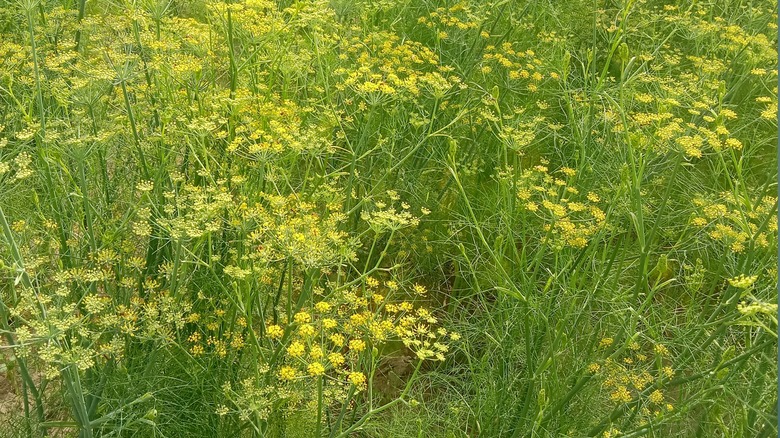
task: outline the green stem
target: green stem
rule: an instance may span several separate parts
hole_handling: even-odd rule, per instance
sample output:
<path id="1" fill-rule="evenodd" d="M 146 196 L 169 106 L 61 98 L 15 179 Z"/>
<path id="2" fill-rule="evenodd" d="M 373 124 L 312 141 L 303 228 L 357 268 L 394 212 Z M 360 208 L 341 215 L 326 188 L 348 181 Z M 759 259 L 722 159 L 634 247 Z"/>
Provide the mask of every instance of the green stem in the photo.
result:
<path id="1" fill-rule="evenodd" d="M 351 433 L 357 430 L 373 416 L 386 410 L 401 402 L 406 403 L 405 397 L 406 397 L 418 373 L 423 360 L 419 360 L 415 368 L 413 373 L 399 397 L 394 400 L 375 409 L 370 410 L 359 420 L 338 435 L 336 436 L 339 438 L 349 437 Z"/>
<path id="2" fill-rule="evenodd" d="M 495 266 L 500 270 L 503 275 L 504 280 L 508 288 L 502 287 L 496 287 L 497 290 L 508 293 L 512 296 L 519 299 L 524 302 L 528 301 L 522 293 L 514 284 L 511 278 L 506 271 L 501 260 L 500 261 L 492 248 L 488 243 L 483 233 L 464 188 L 461 183 L 455 168 L 455 164 L 454 157 L 450 157 L 450 162 L 448 166 L 450 172 L 456 184 L 460 191 L 465 204 L 469 213 L 471 219 L 479 238 L 486 250 L 490 255 L 493 260 Z"/>
<path id="3" fill-rule="evenodd" d="M 131 126 L 131 130 L 133 135 L 134 143 L 140 158 L 142 166 L 144 179 L 149 179 L 150 175 L 149 168 L 146 161 L 145 155 L 141 146 L 141 143 L 134 116 L 128 94 L 125 80 L 122 78 L 121 85 L 125 106 Z"/>
<path id="4" fill-rule="evenodd" d="M 85 8 L 86 0 L 79 0 L 79 6 L 77 20 L 78 25 L 80 26 L 85 14 Z M 80 47 L 81 38 L 82 34 L 81 32 L 81 28 L 79 27 L 75 35 L 75 42 L 74 51 L 78 51 Z"/>
<path id="5" fill-rule="evenodd" d="M 317 381 L 318 399 L 317 415 L 316 426 L 316 437 L 318 438 L 322 437 L 322 423 L 323 401 L 323 376 L 319 376 Z"/>
<path id="6" fill-rule="evenodd" d="M 46 126 L 42 93 L 38 60 L 35 39 L 32 8 L 27 9 L 27 19 L 31 48 L 35 81 L 39 117 L 41 125 L 41 130 L 44 138 L 46 133 Z"/>

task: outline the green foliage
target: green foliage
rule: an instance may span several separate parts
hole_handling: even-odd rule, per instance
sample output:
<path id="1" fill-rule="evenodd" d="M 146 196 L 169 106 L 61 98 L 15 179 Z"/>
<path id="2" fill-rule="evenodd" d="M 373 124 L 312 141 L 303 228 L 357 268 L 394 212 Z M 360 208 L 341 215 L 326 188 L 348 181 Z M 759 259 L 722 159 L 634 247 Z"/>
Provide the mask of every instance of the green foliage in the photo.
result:
<path id="1" fill-rule="evenodd" d="M 766 437 L 777 435 L 777 85 L 777 2 L 712 0 L 679 5 L 655 1 L 404 1 L 244 0 L 236 2 L 147 0 L 111 2 L 24 0 L 0 6 L 0 324 L 4 356 L 0 389 L 0 433 L 4 436 L 415 436 L 455 437 L 586 436 L 711 436 Z"/>

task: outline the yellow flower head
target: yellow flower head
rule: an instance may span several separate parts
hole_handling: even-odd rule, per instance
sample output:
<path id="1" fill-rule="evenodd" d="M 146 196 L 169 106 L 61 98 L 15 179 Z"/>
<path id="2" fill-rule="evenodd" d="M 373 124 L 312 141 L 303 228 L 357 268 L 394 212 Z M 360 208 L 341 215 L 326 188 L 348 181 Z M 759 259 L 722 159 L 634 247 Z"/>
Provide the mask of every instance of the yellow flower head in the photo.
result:
<path id="1" fill-rule="evenodd" d="M 331 305 L 327 302 L 323 301 L 321 301 L 316 304 L 315 303 L 315 308 L 318 312 L 323 313 L 327 312 L 331 309 Z"/>
<path id="2" fill-rule="evenodd" d="M 348 381 L 352 384 L 356 386 L 358 390 L 362 390 L 366 382 L 366 378 L 364 374 L 360 372 L 353 372 L 348 375 Z"/>
<path id="3" fill-rule="evenodd" d="M 354 340 L 350 340 L 349 345 L 350 350 L 357 352 L 361 352 L 365 350 L 366 346 L 365 342 L 363 340 L 359 340 L 353 339 Z"/>
<path id="4" fill-rule="evenodd" d="M 308 324 L 303 324 L 299 327 L 298 332 L 302 337 L 307 338 L 312 336 L 315 334 L 315 330 L 313 326 L 312 325 L 307 323 Z"/>
<path id="5" fill-rule="evenodd" d="M 311 316 L 309 313 L 303 312 L 299 312 L 294 315 L 294 319 L 296 323 L 302 324 L 307 323 L 311 321 Z"/>
<path id="6" fill-rule="evenodd" d="M 329 362 L 335 367 L 337 367 L 343 365 L 345 361 L 345 359 L 343 355 L 339 353 L 334 352 L 329 354 L 328 357 Z"/>
<path id="7" fill-rule="evenodd" d="M 344 344 L 345 340 L 343 336 L 339 334 L 334 334 L 330 336 L 331 343 L 332 341 L 334 345 L 338 347 L 342 347 Z"/>
<path id="8" fill-rule="evenodd" d="M 280 326 L 276 325 L 271 325 L 266 328 L 266 333 L 270 339 L 279 339 L 283 336 L 284 332 L 284 331 Z"/>
<path id="9" fill-rule="evenodd" d="M 307 372 L 312 376 L 320 376 L 324 374 L 325 370 L 325 368 L 321 363 L 317 362 L 312 362 L 314 363 L 309 364 L 307 368 Z"/>
<path id="10" fill-rule="evenodd" d="M 305 346 L 299 341 L 294 341 L 287 349 L 287 353 L 292 357 L 301 357 L 305 352 Z"/>
<path id="11" fill-rule="evenodd" d="M 288 381 L 294 380 L 297 376 L 297 371 L 293 368 L 289 366 L 285 366 L 283 367 L 282 367 L 279 373 L 279 377 L 283 380 Z"/>
<path id="12" fill-rule="evenodd" d="M 730 285 L 736 288 L 745 289 L 753 285 L 757 279 L 757 276 L 749 276 L 741 275 L 736 277 L 728 279 Z"/>

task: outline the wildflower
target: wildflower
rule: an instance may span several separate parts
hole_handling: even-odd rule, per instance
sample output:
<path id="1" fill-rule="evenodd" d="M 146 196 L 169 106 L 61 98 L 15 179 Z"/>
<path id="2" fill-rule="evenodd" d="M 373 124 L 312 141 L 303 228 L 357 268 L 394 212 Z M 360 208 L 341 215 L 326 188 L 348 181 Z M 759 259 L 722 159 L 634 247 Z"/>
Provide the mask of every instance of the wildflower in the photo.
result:
<path id="1" fill-rule="evenodd" d="M 682 148 L 686 155 L 690 157 L 701 158 L 702 154 L 701 148 L 703 144 L 703 138 L 697 135 L 695 136 L 682 136 L 677 138 L 676 141 Z"/>
<path id="2" fill-rule="evenodd" d="M 334 345 L 338 347 L 343 347 L 345 341 L 344 337 L 340 334 L 333 334 L 329 338 Z"/>
<path id="3" fill-rule="evenodd" d="M 565 175 L 570 177 L 576 175 L 576 170 L 568 167 L 564 167 L 560 168 L 560 170 Z"/>
<path id="4" fill-rule="evenodd" d="M 627 403 L 631 401 L 632 397 L 628 389 L 622 385 L 617 387 L 615 391 L 610 396 L 613 401 L 618 402 Z"/>
<path id="5" fill-rule="evenodd" d="M 366 382 L 366 378 L 364 374 L 360 372 L 351 372 L 348 376 L 348 381 L 360 390 L 362 390 Z"/>
<path id="6" fill-rule="evenodd" d="M 314 363 L 309 364 L 307 368 L 307 371 L 309 375 L 314 376 L 320 376 L 324 374 L 325 370 L 325 368 L 321 363 L 317 362 L 312 362 Z"/>
<path id="7" fill-rule="evenodd" d="M 323 313 L 327 312 L 331 309 L 331 305 L 327 302 L 323 301 L 319 301 L 315 306 L 315 309 L 319 312 Z"/>
<path id="8" fill-rule="evenodd" d="M 737 139 L 735 138 L 728 138 L 725 142 L 727 146 L 735 150 L 741 150 L 743 147 L 742 143 Z"/>
<path id="9" fill-rule="evenodd" d="M 746 289 L 753 285 L 757 279 L 757 276 L 750 276 L 740 275 L 733 278 L 727 279 L 730 285 L 736 288 L 742 289 Z"/>
<path id="10" fill-rule="evenodd" d="M 245 343 L 244 339 L 242 335 L 238 333 L 233 333 L 230 344 L 231 348 L 238 350 L 244 347 Z"/>
<path id="11" fill-rule="evenodd" d="M 149 192 L 153 190 L 154 186 L 154 182 L 149 180 L 144 180 L 146 181 L 141 181 L 136 185 L 136 189 L 142 192 Z"/>
<path id="12" fill-rule="evenodd" d="M 660 344 L 656 344 L 654 348 L 655 352 L 660 355 L 663 356 L 668 356 L 669 352 L 665 345 Z"/>
<path id="13" fill-rule="evenodd" d="M 270 339 L 279 339 L 283 336 L 284 332 L 284 331 L 280 326 L 276 325 L 271 325 L 266 328 L 266 333 Z"/>
<path id="14" fill-rule="evenodd" d="M 302 324 L 298 329 L 298 334 L 302 337 L 307 338 L 312 336 L 315 334 L 315 330 L 313 326 L 310 324 Z"/>
<path id="15" fill-rule="evenodd" d="M 294 341 L 287 349 L 287 353 L 292 357 L 301 357 L 305 352 L 305 346 L 299 341 Z"/>
<path id="16" fill-rule="evenodd" d="M 343 355 L 339 353 L 335 352 L 334 353 L 330 353 L 328 356 L 328 361 L 335 367 L 341 366 L 345 363 L 345 359 Z"/>
<path id="17" fill-rule="evenodd" d="M 294 315 L 294 319 L 296 323 L 302 324 L 307 323 L 311 321 L 311 316 L 309 313 L 303 312 L 299 312 Z"/>
<path id="18" fill-rule="evenodd" d="M 32 162 L 32 159 L 29 153 L 25 152 L 22 152 L 14 158 L 14 162 L 17 167 L 16 173 L 14 178 L 18 180 L 24 179 L 28 177 L 33 174 L 33 170 L 29 167 Z"/>
<path id="19" fill-rule="evenodd" d="M 294 380 L 297 376 L 297 371 L 293 368 L 289 366 L 283 366 L 280 371 L 279 375 L 282 380 L 289 381 Z"/>
<path id="20" fill-rule="evenodd" d="M 775 315 L 777 312 L 777 304 L 766 303 L 757 301 L 751 304 L 748 304 L 743 301 L 737 305 L 737 309 L 741 314 L 749 317 L 759 315 L 757 314 Z"/>
<path id="21" fill-rule="evenodd" d="M 349 345 L 350 350 L 353 351 L 357 352 L 361 352 L 365 350 L 366 346 L 365 342 L 361 340 L 350 340 Z"/>

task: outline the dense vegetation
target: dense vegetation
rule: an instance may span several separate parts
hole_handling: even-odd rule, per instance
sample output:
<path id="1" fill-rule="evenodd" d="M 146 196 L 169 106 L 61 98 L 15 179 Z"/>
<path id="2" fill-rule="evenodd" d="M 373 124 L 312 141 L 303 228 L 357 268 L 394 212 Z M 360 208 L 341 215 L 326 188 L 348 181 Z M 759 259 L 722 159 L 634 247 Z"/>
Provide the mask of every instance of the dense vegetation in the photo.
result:
<path id="1" fill-rule="evenodd" d="M 570 0 L 402 0 L 114 0 L 7 0 L 0 3 L 0 326 L 3 333 L 0 430 L 3 436 L 264 437 L 619 437 L 773 437 L 777 435 L 777 3 L 769 0 Z"/>

